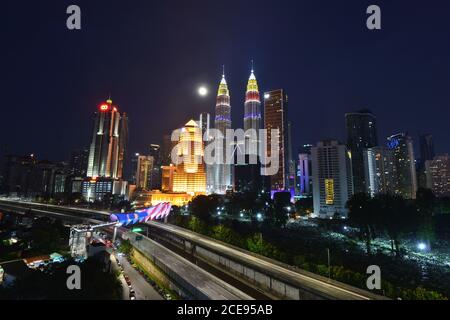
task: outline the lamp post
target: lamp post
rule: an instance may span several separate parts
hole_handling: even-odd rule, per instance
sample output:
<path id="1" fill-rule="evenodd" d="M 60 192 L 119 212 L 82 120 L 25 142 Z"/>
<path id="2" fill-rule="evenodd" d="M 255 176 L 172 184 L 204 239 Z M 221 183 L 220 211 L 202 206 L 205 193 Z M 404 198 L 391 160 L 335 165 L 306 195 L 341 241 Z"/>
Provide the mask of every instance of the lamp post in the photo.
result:
<path id="1" fill-rule="evenodd" d="M 331 272 L 330 257 L 330 250 L 331 249 L 327 248 L 327 252 L 328 264 L 328 277 L 330 281 L 331 278 Z"/>

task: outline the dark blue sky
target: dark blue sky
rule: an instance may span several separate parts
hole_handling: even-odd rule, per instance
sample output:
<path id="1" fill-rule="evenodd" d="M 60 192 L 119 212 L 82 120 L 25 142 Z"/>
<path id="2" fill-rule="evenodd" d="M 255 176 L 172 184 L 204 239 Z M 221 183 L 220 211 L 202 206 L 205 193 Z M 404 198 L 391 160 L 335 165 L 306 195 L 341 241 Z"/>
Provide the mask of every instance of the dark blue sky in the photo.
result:
<path id="1" fill-rule="evenodd" d="M 304 143 L 314 143 L 325 137 L 344 139 L 344 113 L 365 107 L 369 108 L 378 116 L 379 140 L 399 131 L 409 131 L 416 141 L 419 133 L 433 133 L 438 153 L 450 152 L 450 2 L 444 0 L 422 1 L 396 0 L 384 1 L 344 0 L 274 1 L 232 0 L 222 1 L 200 0 L 142 0 L 114 1 L 110 0 L 68 1 L 59 0 L 25 1 L 2 1 L 0 28 L 1 40 L 1 100 L 0 153 L 35 153 L 41 158 L 60 160 L 68 158 L 71 150 L 89 145 L 93 114 L 99 103 L 111 93 L 113 99 L 130 117 L 130 152 L 145 152 L 147 146 L 203 111 L 214 113 L 215 93 L 224 63 L 232 97 L 233 127 L 242 126 L 245 88 L 249 73 L 251 59 L 255 59 L 255 69 L 261 90 L 285 88 L 290 97 L 289 111 L 293 126 L 294 149 Z M 366 29 L 366 7 L 371 4 L 379 4 L 382 10 L 382 30 L 374 32 Z M 82 8 L 82 31 L 66 30 L 66 7 L 75 3 Z M 195 95 L 198 84 L 206 84 L 213 92 L 206 100 Z"/>

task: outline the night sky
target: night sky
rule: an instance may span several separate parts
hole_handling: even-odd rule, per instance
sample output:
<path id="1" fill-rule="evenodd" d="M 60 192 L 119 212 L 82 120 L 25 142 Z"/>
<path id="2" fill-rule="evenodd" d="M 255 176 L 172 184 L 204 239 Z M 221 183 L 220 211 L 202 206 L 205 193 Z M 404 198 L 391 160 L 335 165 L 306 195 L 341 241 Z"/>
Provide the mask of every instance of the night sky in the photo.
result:
<path id="1" fill-rule="evenodd" d="M 450 151 L 450 2 L 446 0 L 421 1 L 399 0 L 382 1 L 344 0 L 277 1 L 229 0 L 225 1 L 201 0 L 142 0 L 116 1 L 108 0 L 68 1 L 58 0 L 24 1 L 10 0 L 1 2 L 0 32 L 1 36 L 1 99 L 0 154 L 36 154 L 40 159 L 67 160 L 72 150 L 89 146 L 93 113 L 108 94 L 130 118 L 130 138 L 129 153 L 145 152 L 149 143 L 159 143 L 163 134 L 168 133 L 204 111 L 214 114 L 215 97 L 223 63 L 231 93 L 233 128 L 242 127 L 245 89 L 250 70 L 250 60 L 255 60 L 255 72 L 261 91 L 282 88 L 288 92 L 290 118 L 293 123 L 293 148 L 328 137 L 345 140 L 344 113 L 363 108 L 370 108 L 377 115 L 379 140 L 400 131 L 408 131 L 417 142 L 419 133 L 433 133 L 438 154 Z M 382 31 L 369 31 L 366 27 L 366 7 L 371 4 L 379 4 L 382 10 Z M 71 4 L 80 5 L 82 12 L 82 31 L 69 31 L 66 27 L 66 7 Z M 200 98 L 196 91 L 200 84 L 208 85 L 211 94 L 206 98 Z"/>

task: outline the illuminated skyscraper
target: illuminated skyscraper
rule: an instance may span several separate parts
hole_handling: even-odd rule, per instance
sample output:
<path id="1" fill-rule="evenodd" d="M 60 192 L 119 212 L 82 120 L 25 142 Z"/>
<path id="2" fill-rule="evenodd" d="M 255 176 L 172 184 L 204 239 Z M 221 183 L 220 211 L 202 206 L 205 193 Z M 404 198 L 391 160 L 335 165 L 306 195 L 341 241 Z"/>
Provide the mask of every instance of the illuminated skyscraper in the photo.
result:
<path id="1" fill-rule="evenodd" d="M 220 130 L 225 138 L 227 129 L 231 129 L 231 114 L 230 95 L 224 73 L 219 86 L 216 103 L 215 114 L 215 129 Z M 219 194 L 225 194 L 229 190 L 233 188 L 232 183 L 232 177 L 231 164 L 226 164 L 226 141 L 224 137 L 223 142 L 217 146 L 216 151 L 222 154 L 220 163 L 214 164 L 214 175 L 213 179 L 214 181 L 212 190 L 208 190 L 209 192 Z"/>
<path id="2" fill-rule="evenodd" d="M 95 114 L 94 124 L 91 143 L 89 153 L 89 157 L 87 169 L 87 177 L 82 185 L 82 194 L 86 201 L 101 201 L 107 195 L 125 197 L 127 182 L 122 180 L 124 160 L 128 135 L 128 119 L 125 113 L 120 114 L 117 106 L 113 105 L 112 100 L 109 99 L 100 105 L 98 110 Z"/>
<path id="3" fill-rule="evenodd" d="M 381 147 L 374 147 L 365 149 L 363 154 L 365 174 L 366 188 L 367 188 L 366 192 L 373 196 L 380 193 L 384 194 L 394 192 L 395 188 L 395 172 L 393 152 L 386 147 Z"/>
<path id="4" fill-rule="evenodd" d="M 312 145 L 305 145 L 300 148 L 298 155 L 297 178 L 297 187 L 298 195 L 302 197 L 312 196 L 312 178 L 311 155 L 311 151 Z"/>
<path id="5" fill-rule="evenodd" d="M 178 159 L 171 159 L 175 162 L 176 168 L 173 178 L 173 192 L 186 193 L 193 195 L 202 194 L 206 194 L 206 178 L 205 165 L 203 160 L 204 152 L 204 147 L 200 128 L 195 120 L 191 120 L 181 129 L 178 147 L 177 151 Z"/>
<path id="6" fill-rule="evenodd" d="M 87 172 L 87 176 L 93 178 L 101 177 L 104 178 L 121 179 L 123 174 L 123 164 L 126 144 L 128 131 L 127 122 L 127 117 L 125 113 L 120 114 L 117 106 L 113 105 L 111 100 L 107 100 L 106 102 L 101 104 L 98 111 L 95 115 L 94 125 L 91 142 L 89 156 Z"/>
<path id="7" fill-rule="evenodd" d="M 161 172 L 162 174 L 161 167 L 162 166 L 161 159 L 161 149 L 160 145 L 156 144 L 151 144 L 149 150 L 149 154 L 153 159 L 152 171 L 150 177 L 148 185 L 148 189 L 151 190 L 160 190 L 161 188 Z"/>
<path id="8" fill-rule="evenodd" d="M 252 129 L 256 131 L 257 135 L 261 125 L 261 104 L 260 97 L 257 80 L 256 79 L 253 68 L 252 68 L 250 77 L 249 77 L 246 94 L 245 100 L 244 115 L 244 131 L 246 132 Z M 258 145 L 259 147 L 258 139 L 254 139 L 257 137 L 246 136 L 246 149 L 247 154 L 258 154 Z"/>
<path id="9" fill-rule="evenodd" d="M 278 129 L 279 131 L 278 139 L 279 151 L 279 171 L 274 175 L 270 176 L 270 185 L 272 191 L 288 191 L 289 187 L 289 158 L 288 147 L 289 143 L 288 138 L 288 127 L 287 110 L 288 98 L 284 90 L 280 89 L 279 90 L 269 91 L 264 94 L 265 103 L 264 104 L 264 126 L 267 131 L 267 145 L 266 147 L 267 153 L 271 158 L 272 130 Z"/>
<path id="10" fill-rule="evenodd" d="M 433 160 L 428 160 L 425 162 L 427 182 L 427 187 L 432 190 L 434 194 L 438 197 L 450 197 L 450 156 L 448 154 L 440 156 L 435 156 Z"/>
<path id="11" fill-rule="evenodd" d="M 353 194 L 351 155 L 346 146 L 335 140 L 326 140 L 319 142 L 316 146 L 311 149 L 313 185 L 314 216 L 322 218 L 345 217 L 347 216 L 346 204 Z"/>
<path id="12" fill-rule="evenodd" d="M 263 187 L 263 179 L 261 176 L 261 164 L 257 157 L 260 146 L 258 134 L 261 126 L 261 106 L 260 95 L 257 81 L 252 67 L 251 73 L 248 81 L 245 98 L 244 113 L 244 121 L 245 141 L 237 141 L 235 151 L 235 156 L 236 160 L 233 169 L 233 174 L 235 191 L 240 192 L 260 192 Z M 245 163 L 241 163 L 239 159 L 245 159 Z"/>
<path id="13" fill-rule="evenodd" d="M 154 164 L 154 158 L 151 156 L 138 155 L 137 160 L 137 170 L 135 174 L 136 176 L 136 183 L 137 187 L 141 190 L 152 190 L 151 181 Z"/>
<path id="14" fill-rule="evenodd" d="M 388 147 L 392 150 L 393 154 L 394 177 L 395 179 L 393 192 L 402 196 L 406 199 L 415 199 L 417 190 L 417 178 L 416 173 L 414 151 L 412 138 L 406 134 L 402 133 L 388 137 Z"/>

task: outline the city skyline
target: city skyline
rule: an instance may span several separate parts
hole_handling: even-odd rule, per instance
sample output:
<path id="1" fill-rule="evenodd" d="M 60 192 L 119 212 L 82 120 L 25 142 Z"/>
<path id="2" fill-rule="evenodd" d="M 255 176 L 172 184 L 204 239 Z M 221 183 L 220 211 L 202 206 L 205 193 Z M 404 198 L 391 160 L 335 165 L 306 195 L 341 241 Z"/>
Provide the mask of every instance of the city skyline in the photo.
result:
<path id="1" fill-rule="evenodd" d="M 448 16 L 450 1 L 437 0 L 431 6 L 414 2 L 354 0 L 344 2 L 295 0 L 161 1 L 61 0 L 8 2 L 2 6 L 6 16 L 0 20 L 0 32 L 3 42 L 0 58 L 3 122 L 0 128 L 0 300 L 138 300 L 171 301 L 164 310 L 167 315 L 196 318 L 270 316 L 287 309 L 279 304 L 284 300 L 380 300 L 448 300 L 450 296 L 450 130 L 450 52 Z"/>
<path id="2" fill-rule="evenodd" d="M 293 148 L 330 137 L 345 141 L 345 134 L 343 114 L 368 107 L 379 119 L 378 135 L 380 140 L 397 132 L 410 132 L 418 149 L 419 134 L 430 133 L 434 136 L 437 154 L 449 152 L 450 144 L 446 138 L 446 120 L 450 109 L 446 107 L 446 84 L 450 82 L 450 48 L 438 39 L 449 28 L 439 23 L 437 18 L 447 5 L 440 4 L 434 8 L 426 8 L 422 18 L 430 22 L 419 28 L 412 23 L 419 14 L 416 8 L 402 8 L 403 15 L 394 21 L 391 16 L 401 8 L 395 4 L 385 5 L 383 12 L 384 28 L 377 33 L 370 33 L 363 24 L 366 4 L 362 3 L 344 7 L 327 4 L 325 12 L 336 12 L 335 17 L 325 14 L 328 23 L 320 22 L 318 5 L 308 4 L 300 8 L 295 4 L 282 2 L 277 6 L 271 4 L 265 9 L 251 1 L 241 4 L 234 16 L 238 16 L 250 6 L 257 12 L 274 9 L 274 20 L 280 24 L 267 26 L 253 16 L 249 18 L 256 27 L 244 31 L 232 41 L 221 41 L 224 30 L 230 32 L 237 28 L 227 22 L 218 29 L 205 22 L 194 22 L 183 43 L 187 44 L 185 57 L 162 56 L 152 50 L 154 42 L 145 39 L 151 38 L 168 50 L 178 40 L 179 34 L 172 30 L 157 35 L 147 22 L 139 29 L 131 20 L 119 22 L 109 31 L 101 23 L 103 16 L 117 16 L 120 7 L 114 4 L 106 8 L 81 1 L 81 6 L 89 13 L 83 29 L 76 35 L 58 31 L 57 7 L 50 6 L 40 18 L 48 20 L 49 33 L 44 35 L 31 29 L 26 21 L 20 26 L 9 18 L 5 20 L 27 39 L 42 38 L 41 49 L 28 56 L 33 50 L 22 50 L 22 44 L 10 40 L 7 52 L 16 63 L 4 65 L 10 83 L 4 83 L 3 88 L 20 83 L 5 94 L 6 116 L 11 120 L 1 128 L 0 155 L 36 153 L 42 158 L 62 160 L 68 158 L 72 150 L 87 147 L 89 124 L 81 120 L 92 114 L 92 108 L 110 94 L 132 120 L 130 127 L 130 153 L 143 149 L 149 142 L 135 137 L 151 136 L 154 143 L 159 143 L 163 135 L 202 112 L 214 113 L 214 98 L 212 94 L 200 100 L 196 93 L 197 86 L 203 84 L 213 92 L 220 67 L 225 64 L 234 107 L 232 115 L 233 124 L 243 128 L 244 102 L 249 62 L 254 59 L 261 91 L 283 87 L 290 95 Z M 140 4 L 126 9 L 137 14 L 138 9 L 152 16 L 156 11 L 162 15 L 157 20 L 163 26 L 183 14 L 177 11 L 169 18 L 170 4 L 145 10 L 147 4 Z M 124 52 L 86 55 L 84 46 L 100 47 L 107 43 L 112 43 L 119 48 L 129 44 L 130 50 L 126 53 L 135 61 L 119 61 Z M 19 117 L 27 128 L 34 131 L 40 129 L 40 136 L 24 137 L 19 128 Z M 44 58 L 54 49 L 54 36 L 62 49 L 51 62 Z M 149 128 L 145 123 L 157 114 L 166 120 Z M 17 98 L 19 88 L 33 96 L 33 103 Z M 212 19 L 217 15 L 206 2 L 201 12 Z M 71 76 L 65 76 L 60 73 L 70 61 L 74 66 Z M 279 41 L 286 42 L 291 50 L 276 52 Z M 85 65 L 92 65 L 92 72 L 78 67 L 80 53 Z M 273 48 L 261 39 L 269 40 L 277 33 L 282 37 L 275 41 Z M 13 18 L 19 7 L 9 3 L 7 8 Z M 346 33 L 334 29 L 327 24 L 339 24 Z M 404 36 L 414 31 L 419 31 L 415 40 Z M 245 43 L 239 53 L 231 49 L 241 43 Z M 31 58 L 44 61 L 30 67 Z M 320 119 L 320 127 L 305 119 Z M 131 63 L 131 71 L 124 72 L 125 63 Z M 308 24 L 322 32 L 309 32 Z M 24 111 L 30 116 L 23 119 L 18 114 Z M 297 15 L 305 19 L 304 23 L 297 23 Z M 204 54 L 196 50 L 196 46 L 203 48 Z M 225 50 L 218 51 L 219 42 Z M 53 95 L 46 93 L 51 86 Z M 36 103 L 45 107 L 33 108 Z M 56 121 L 57 115 L 65 121 Z M 223 8 L 223 12 L 229 13 L 229 9 Z M 37 46 L 31 41 L 30 48 Z M 197 14 L 186 9 L 193 16 Z"/>

